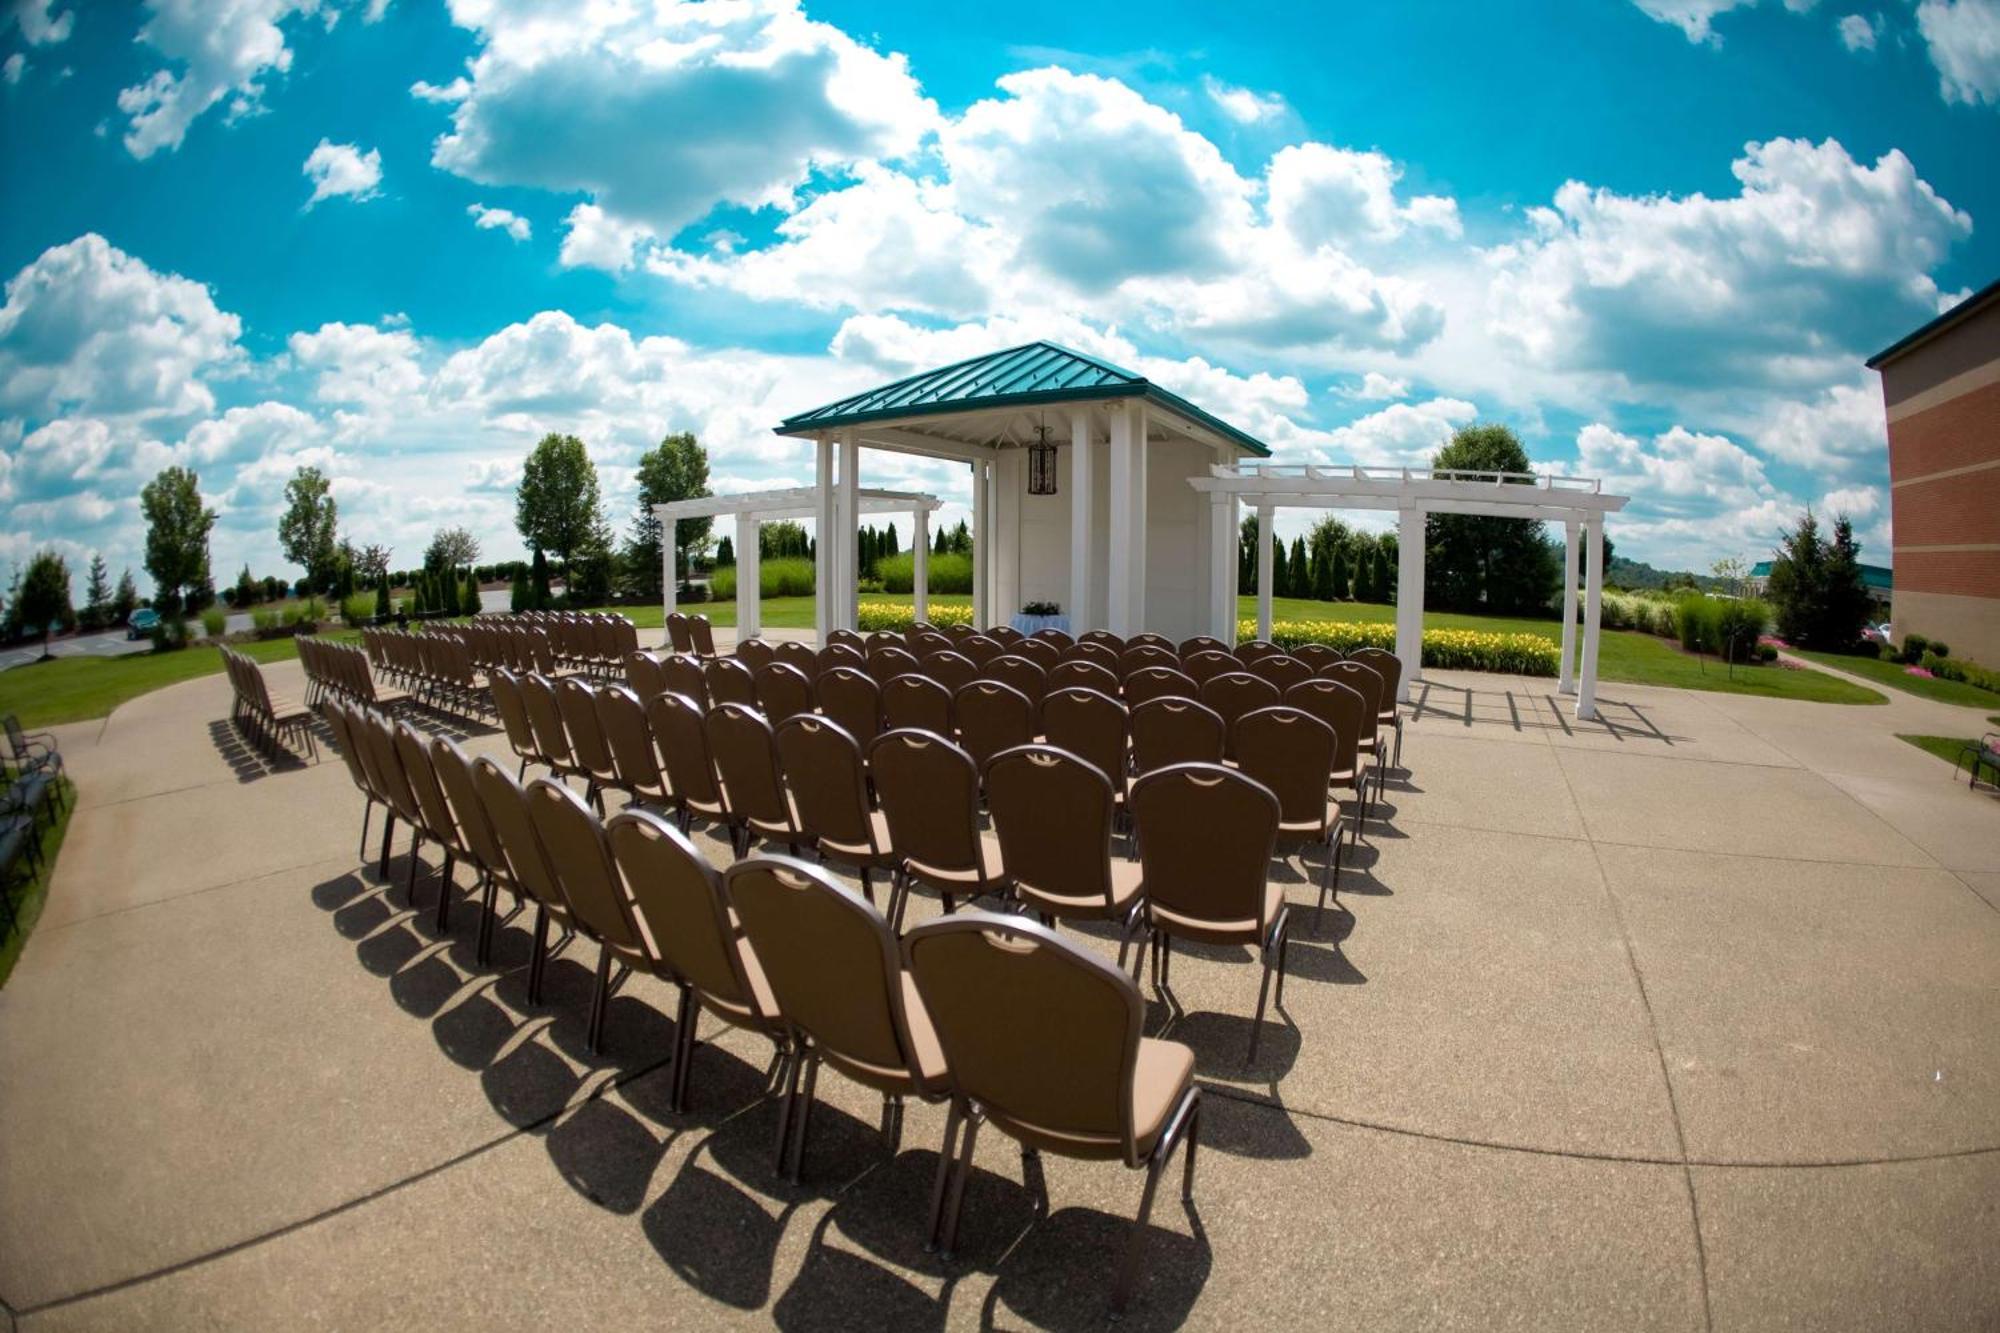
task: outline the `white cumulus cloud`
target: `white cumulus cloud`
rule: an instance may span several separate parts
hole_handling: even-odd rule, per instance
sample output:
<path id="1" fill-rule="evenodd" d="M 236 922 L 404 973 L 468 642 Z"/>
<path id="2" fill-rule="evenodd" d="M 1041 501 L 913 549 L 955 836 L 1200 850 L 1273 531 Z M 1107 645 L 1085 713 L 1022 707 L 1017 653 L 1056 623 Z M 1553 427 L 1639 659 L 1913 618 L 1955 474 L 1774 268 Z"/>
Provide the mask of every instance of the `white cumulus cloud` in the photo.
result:
<path id="1" fill-rule="evenodd" d="M 1947 102 L 1970 104 L 2000 104 L 2000 0 L 1922 0 L 1917 9 L 1917 25 L 1939 74 L 1941 94 Z"/>
<path id="2" fill-rule="evenodd" d="M 489 207 L 478 203 L 468 205 L 467 214 L 472 217 L 478 229 L 500 229 L 516 241 L 527 241 L 533 232 L 528 219 L 504 208 Z"/>
<path id="3" fill-rule="evenodd" d="M 328 198 L 347 197 L 359 202 L 373 198 L 378 194 L 382 177 L 380 152 L 372 149 L 364 152 L 353 144 L 335 144 L 323 137 L 304 162 L 302 172 L 313 184 L 313 191 L 307 203 L 307 209 Z"/>
<path id="4" fill-rule="evenodd" d="M 1839 36 L 1846 49 L 1851 52 L 1873 51 L 1876 47 L 1881 28 L 1881 20 L 1879 16 L 1873 18 L 1860 14 L 1847 14 L 1838 20 L 1836 27 Z"/>

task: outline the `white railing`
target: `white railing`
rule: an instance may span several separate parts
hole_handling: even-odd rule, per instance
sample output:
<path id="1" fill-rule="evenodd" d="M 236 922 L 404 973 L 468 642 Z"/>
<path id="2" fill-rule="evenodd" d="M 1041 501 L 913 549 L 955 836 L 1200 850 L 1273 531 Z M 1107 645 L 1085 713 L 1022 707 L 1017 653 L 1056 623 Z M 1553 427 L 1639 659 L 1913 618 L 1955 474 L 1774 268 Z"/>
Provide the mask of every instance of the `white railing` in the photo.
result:
<path id="1" fill-rule="evenodd" d="M 1317 481 L 1338 481 L 1343 479 L 1383 482 L 1413 482 L 1430 481 L 1525 485 L 1548 491 L 1562 490 L 1601 493 L 1602 480 L 1562 474 L 1355 465 L 1280 464 L 1260 461 L 1235 464 L 1211 464 L 1210 475 L 1220 478 L 1303 479 Z"/>

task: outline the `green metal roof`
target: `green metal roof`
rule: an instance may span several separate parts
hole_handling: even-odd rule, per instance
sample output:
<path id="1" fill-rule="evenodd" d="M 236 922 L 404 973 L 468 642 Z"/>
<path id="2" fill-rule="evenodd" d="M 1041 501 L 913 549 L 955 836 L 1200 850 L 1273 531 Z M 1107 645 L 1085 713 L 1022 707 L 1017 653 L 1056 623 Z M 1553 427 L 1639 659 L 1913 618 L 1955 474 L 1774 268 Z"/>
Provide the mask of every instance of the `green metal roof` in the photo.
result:
<path id="1" fill-rule="evenodd" d="M 1116 397 L 1143 397 L 1207 427 L 1259 457 L 1269 457 L 1270 451 L 1262 442 L 1139 375 L 1049 342 L 1036 342 L 980 356 L 915 375 L 785 419 L 777 428 L 779 434 L 797 435 L 886 420 L 1010 407 L 1026 407 Z"/>

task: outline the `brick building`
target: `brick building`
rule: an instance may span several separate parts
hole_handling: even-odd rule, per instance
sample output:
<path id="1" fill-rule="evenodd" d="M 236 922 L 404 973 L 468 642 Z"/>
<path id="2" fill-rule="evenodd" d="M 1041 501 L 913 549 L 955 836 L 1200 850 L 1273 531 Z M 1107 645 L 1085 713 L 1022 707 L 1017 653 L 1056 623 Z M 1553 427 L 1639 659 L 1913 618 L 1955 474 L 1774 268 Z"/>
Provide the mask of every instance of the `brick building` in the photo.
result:
<path id="1" fill-rule="evenodd" d="M 1995 282 L 1870 359 L 1867 364 L 1881 374 L 1887 418 L 1891 488 L 1894 574 L 1893 623 L 1897 637 L 1913 632 L 1947 642 L 1953 655 L 2000 668 L 2000 282 Z"/>

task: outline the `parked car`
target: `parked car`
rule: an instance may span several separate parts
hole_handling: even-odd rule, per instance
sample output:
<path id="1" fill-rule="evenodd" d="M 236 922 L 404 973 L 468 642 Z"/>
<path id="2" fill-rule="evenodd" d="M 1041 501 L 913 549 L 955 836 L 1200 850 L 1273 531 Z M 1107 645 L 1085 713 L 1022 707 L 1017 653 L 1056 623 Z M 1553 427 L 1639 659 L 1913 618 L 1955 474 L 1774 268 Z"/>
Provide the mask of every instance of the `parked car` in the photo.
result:
<path id="1" fill-rule="evenodd" d="M 1892 626 L 1890 622 L 1866 625 L 1862 633 L 1864 641 L 1879 645 L 1888 645 L 1893 643 L 1892 632 Z"/>
<path id="2" fill-rule="evenodd" d="M 157 612 L 149 608 L 140 608 L 133 611 L 128 618 L 128 639 L 135 640 L 150 636 L 160 623 L 160 618 Z"/>

